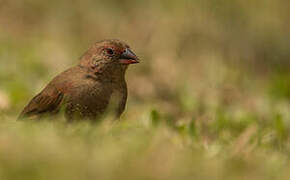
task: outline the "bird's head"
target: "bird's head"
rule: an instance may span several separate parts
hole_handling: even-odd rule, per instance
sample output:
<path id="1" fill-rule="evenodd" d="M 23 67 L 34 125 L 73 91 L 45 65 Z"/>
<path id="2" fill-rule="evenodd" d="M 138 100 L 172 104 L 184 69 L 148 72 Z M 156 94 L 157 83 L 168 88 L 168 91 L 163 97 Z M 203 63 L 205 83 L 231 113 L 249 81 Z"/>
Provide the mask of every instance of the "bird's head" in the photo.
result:
<path id="1" fill-rule="evenodd" d="M 133 52 L 127 44 L 119 40 L 104 40 L 96 43 L 82 56 L 80 64 L 94 69 L 100 69 L 98 68 L 107 69 L 112 69 L 116 70 L 121 69 L 125 69 L 131 64 L 139 63 L 139 59 L 138 58 Z"/>

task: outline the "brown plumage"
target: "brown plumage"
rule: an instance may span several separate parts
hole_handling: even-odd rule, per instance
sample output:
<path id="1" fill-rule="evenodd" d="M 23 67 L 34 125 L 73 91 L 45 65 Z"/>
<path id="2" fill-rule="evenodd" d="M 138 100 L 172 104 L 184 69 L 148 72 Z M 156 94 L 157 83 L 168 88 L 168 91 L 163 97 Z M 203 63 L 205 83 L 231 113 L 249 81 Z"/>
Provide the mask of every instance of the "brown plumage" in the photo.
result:
<path id="1" fill-rule="evenodd" d="M 125 108 L 127 97 L 127 87 L 125 79 L 125 73 L 129 64 L 138 63 L 138 57 L 132 52 L 127 44 L 118 40 L 105 40 L 96 43 L 82 56 L 78 65 L 67 70 L 57 76 L 37 95 L 32 99 L 20 114 L 20 118 L 29 117 L 27 118 L 41 117 L 46 114 L 47 115 L 58 113 L 60 108 L 64 106 L 66 118 L 69 120 L 76 119 L 96 119 L 102 115 L 111 107 L 118 118 L 121 115 Z"/>

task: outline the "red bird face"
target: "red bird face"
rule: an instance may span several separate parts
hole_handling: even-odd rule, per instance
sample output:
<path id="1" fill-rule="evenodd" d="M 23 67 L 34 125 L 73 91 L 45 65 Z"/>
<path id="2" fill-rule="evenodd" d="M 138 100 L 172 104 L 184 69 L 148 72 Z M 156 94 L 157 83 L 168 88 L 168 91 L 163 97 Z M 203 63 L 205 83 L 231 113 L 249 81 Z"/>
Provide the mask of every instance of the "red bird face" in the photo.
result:
<path id="1" fill-rule="evenodd" d="M 118 72 L 123 72 L 127 69 L 128 65 L 132 64 L 139 63 L 139 60 L 137 56 L 132 51 L 129 46 L 125 43 L 119 40 L 105 40 L 96 43 L 90 48 L 88 50 L 81 58 L 80 63 L 80 65 L 94 69 L 100 71 L 100 69 L 104 70 L 108 70 Z"/>
<path id="2" fill-rule="evenodd" d="M 108 59 L 106 60 L 118 61 L 118 63 L 125 65 L 139 63 L 137 55 L 133 52 L 132 51 L 128 45 L 120 41 L 114 40 L 107 40 L 109 41 L 104 41 L 104 44 L 101 46 L 103 58 Z"/>

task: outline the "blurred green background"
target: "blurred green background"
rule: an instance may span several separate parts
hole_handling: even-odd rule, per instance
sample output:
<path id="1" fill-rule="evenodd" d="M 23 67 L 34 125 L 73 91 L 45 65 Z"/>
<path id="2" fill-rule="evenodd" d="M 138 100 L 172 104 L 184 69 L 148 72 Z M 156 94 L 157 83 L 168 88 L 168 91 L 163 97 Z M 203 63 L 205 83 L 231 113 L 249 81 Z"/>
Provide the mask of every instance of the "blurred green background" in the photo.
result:
<path id="1" fill-rule="evenodd" d="M 165 1 L 149 0 L 110 0 L 104 1 L 82 0 L 52 0 L 48 1 L 28 0 L 0 0 L 0 179 L 172 179 L 188 179 L 192 178 L 205 179 L 286 179 L 290 169 L 290 33 L 290 3 L 285 0 L 170 0 Z M 31 97 L 41 90 L 55 75 L 78 63 L 78 58 L 96 41 L 110 38 L 116 38 L 127 42 L 141 59 L 140 64 L 130 66 L 126 76 L 129 92 L 127 108 L 120 122 L 111 124 L 108 119 L 97 125 L 83 123 L 67 125 L 59 122 L 19 122 L 15 120 L 21 110 Z"/>

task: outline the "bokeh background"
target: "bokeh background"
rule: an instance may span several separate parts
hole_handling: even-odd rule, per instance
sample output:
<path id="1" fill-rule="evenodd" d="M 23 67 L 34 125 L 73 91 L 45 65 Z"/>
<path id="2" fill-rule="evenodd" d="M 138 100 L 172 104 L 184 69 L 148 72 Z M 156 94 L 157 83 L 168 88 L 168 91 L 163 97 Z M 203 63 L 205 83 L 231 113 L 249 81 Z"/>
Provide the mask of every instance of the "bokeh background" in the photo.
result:
<path id="1" fill-rule="evenodd" d="M 285 0 L 171 0 L 164 1 L 148 0 L 110 0 L 104 1 L 82 0 L 52 0 L 48 1 L 30 0 L 0 0 L 0 179 L 96 179 L 138 179 L 181 179 L 195 178 L 236 179 L 286 179 L 290 169 L 290 34 L 290 3 Z M 19 122 L 15 120 L 23 106 L 57 74 L 78 63 L 78 58 L 97 40 L 116 38 L 127 42 L 141 59 L 141 63 L 129 67 L 126 78 L 128 83 L 129 97 L 126 111 L 121 122 L 112 124 L 108 121 L 95 125 L 84 123 L 69 125 L 56 122 Z"/>

